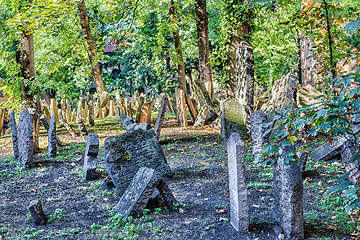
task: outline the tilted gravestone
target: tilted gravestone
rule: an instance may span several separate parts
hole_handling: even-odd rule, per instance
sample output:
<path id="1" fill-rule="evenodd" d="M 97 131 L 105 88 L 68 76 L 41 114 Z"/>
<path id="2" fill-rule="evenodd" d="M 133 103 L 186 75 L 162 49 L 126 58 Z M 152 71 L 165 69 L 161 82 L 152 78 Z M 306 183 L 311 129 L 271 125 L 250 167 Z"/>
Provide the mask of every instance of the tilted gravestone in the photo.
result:
<path id="1" fill-rule="evenodd" d="M 258 110 L 253 113 L 252 114 L 250 119 L 251 125 L 251 136 L 253 145 L 252 148 L 252 152 L 254 156 L 254 159 L 260 159 L 263 149 L 263 145 L 265 141 L 264 134 L 266 129 L 262 126 L 267 122 L 267 118 L 266 115 L 262 110 Z"/>
<path id="2" fill-rule="evenodd" d="M 50 120 L 49 128 L 48 133 L 48 153 L 50 157 L 54 158 L 57 154 L 57 145 L 56 128 L 56 122 L 55 115 L 52 115 L 51 119 Z"/>
<path id="3" fill-rule="evenodd" d="M 85 181 L 90 181 L 95 179 L 95 173 L 97 162 L 97 157 L 99 150 L 99 139 L 97 134 L 93 134 L 89 133 L 87 137 L 86 152 L 85 150 L 84 164 L 83 168 Z"/>
<path id="4" fill-rule="evenodd" d="M 286 239 L 304 239 L 303 212 L 303 183 L 301 175 L 300 166 L 293 162 L 287 165 L 284 161 L 289 151 L 295 151 L 295 146 L 289 146 L 281 149 L 280 148 L 279 157 L 273 171 L 273 184 L 274 206 L 274 217 L 276 225 L 275 232 L 284 234 Z"/>
<path id="5" fill-rule="evenodd" d="M 167 96 L 165 95 L 164 95 L 161 100 L 161 102 L 158 113 L 157 119 L 154 126 L 154 130 L 156 134 L 156 137 L 159 139 L 162 126 L 164 119 L 164 118 L 166 111 L 168 100 Z"/>
<path id="6" fill-rule="evenodd" d="M 153 105 L 153 101 L 149 101 L 147 102 L 146 102 L 142 105 L 140 115 L 140 119 L 139 123 L 141 124 L 144 123 L 150 123 L 151 121 L 151 116 Z"/>
<path id="7" fill-rule="evenodd" d="M 124 113 L 119 116 L 120 117 L 120 121 L 121 121 L 126 131 L 130 131 L 134 129 L 136 127 L 136 123 L 134 121 L 132 117 L 127 117 L 125 113 Z"/>
<path id="8" fill-rule="evenodd" d="M 125 217 L 132 216 L 136 216 L 142 213 L 148 202 L 152 197 L 153 193 L 158 189 L 165 203 L 171 212 L 175 210 L 174 205 L 176 201 L 173 195 L 165 181 L 159 173 L 155 170 L 151 168 L 141 167 L 137 172 L 123 195 L 115 208 L 117 214 L 121 214 Z"/>
<path id="9" fill-rule="evenodd" d="M 240 136 L 242 140 L 244 140 L 248 138 L 248 136 L 246 124 L 246 118 L 247 114 L 243 105 L 241 105 L 235 98 L 231 98 L 227 100 L 222 102 L 221 103 L 221 134 L 222 138 L 226 141 L 229 136 L 232 132 L 237 132 Z"/>
<path id="10" fill-rule="evenodd" d="M 105 140 L 104 147 L 104 161 L 113 182 L 120 194 L 123 194 L 125 190 L 140 167 L 147 167 L 155 169 L 162 175 L 171 175 L 171 171 L 160 145 L 153 130 L 154 129 L 146 130 L 140 128 L 119 135 L 115 137 L 110 137 Z"/>
<path id="11" fill-rule="evenodd" d="M 249 224 L 249 216 L 248 197 L 246 181 L 245 176 L 245 148 L 244 144 L 241 140 L 239 134 L 234 132 L 229 137 L 227 141 L 228 162 L 229 180 L 230 202 L 230 223 L 237 231 L 242 232 L 248 232 Z"/>
<path id="12" fill-rule="evenodd" d="M 13 150 L 15 159 L 17 159 L 19 158 L 18 141 L 17 132 L 17 128 L 15 118 L 15 114 L 13 110 L 9 116 L 10 125 L 11 129 L 12 138 L 13 146 Z"/>
<path id="13" fill-rule="evenodd" d="M 337 155 L 341 152 L 341 148 L 344 143 L 345 143 L 346 139 L 345 137 L 340 137 L 333 140 L 332 143 L 327 142 L 317 148 L 309 154 L 309 157 L 315 162 L 323 160 L 325 161 L 329 160 L 333 157 Z"/>
<path id="14" fill-rule="evenodd" d="M 18 143 L 19 155 L 19 161 L 20 165 L 24 167 L 31 166 L 33 165 L 33 158 L 34 160 L 33 151 L 33 136 L 32 117 L 27 109 L 25 109 L 21 112 L 17 128 Z"/>

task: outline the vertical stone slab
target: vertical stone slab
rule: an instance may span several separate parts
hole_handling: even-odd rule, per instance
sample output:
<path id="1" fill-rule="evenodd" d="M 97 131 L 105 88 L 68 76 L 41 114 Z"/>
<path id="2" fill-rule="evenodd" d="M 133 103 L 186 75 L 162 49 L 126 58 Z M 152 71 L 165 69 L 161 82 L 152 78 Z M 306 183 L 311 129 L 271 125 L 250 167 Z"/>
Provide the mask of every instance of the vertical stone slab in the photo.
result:
<path id="1" fill-rule="evenodd" d="M 177 115 L 179 126 L 186 127 L 188 126 L 186 111 L 186 102 L 185 98 L 184 91 L 179 88 L 176 88 L 175 91 L 176 103 L 176 107 Z"/>
<path id="2" fill-rule="evenodd" d="M 247 43 L 247 42 L 242 41 L 239 46 L 236 53 L 236 78 L 235 97 L 241 105 L 245 108 L 246 116 L 246 124 L 249 131 L 250 125 L 250 117 L 253 110 L 254 104 L 254 57 L 253 50 L 252 46 Z"/>
<path id="3" fill-rule="evenodd" d="M 249 216 L 248 197 L 246 181 L 245 176 L 245 148 L 244 144 L 241 140 L 239 134 L 234 132 L 229 137 L 227 141 L 228 162 L 229 180 L 230 202 L 230 223 L 237 231 L 242 232 L 247 232 L 249 227 Z"/>
<path id="4" fill-rule="evenodd" d="M 55 115 L 53 115 L 50 120 L 49 128 L 48 133 L 48 152 L 49 156 L 53 158 L 56 157 L 57 153 L 57 145 L 56 128 L 56 124 Z"/>
<path id="5" fill-rule="evenodd" d="M 136 109 L 135 120 L 136 123 L 140 123 L 141 116 L 142 112 L 142 108 L 145 102 L 146 98 L 145 94 L 143 92 L 136 100 L 136 105 L 137 105 Z"/>
<path id="6" fill-rule="evenodd" d="M 118 108 L 119 114 L 119 115 L 123 113 L 125 113 L 125 111 L 123 105 L 123 101 L 119 92 L 117 92 L 115 93 L 116 105 L 117 110 Z"/>
<path id="7" fill-rule="evenodd" d="M 134 129 L 135 129 L 136 125 L 133 120 L 132 117 L 127 117 L 126 114 L 121 114 L 120 116 L 120 120 L 122 123 L 126 131 L 130 131 Z"/>
<path id="8" fill-rule="evenodd" d="M 40 200 L 35 200 L 31 202 L 30 203 L 28 207 L 28 208 L 31 214 L 32 218 L 34 221 L 35 225 L 46 225 L 47 223 L 47 218 L 43 210 L 42 205 Z"/>
<path id="9" fill-rule="evenodd" d="M 19 155 L 19 161 L 20 165 L 24 167 L 31 166 L 33 165 L 33 136 L 32 117 L 27 109 L 23 109 L 20 115 L 19 122 L 17 128 L 18 143 Z"/>
<path id="10" fill-rule="evenodd" d="M 194 124 L 194 127 L 199 127 L 204 125 L 209 112 L 209 108 L 205 105 L 201 107 L 198 116 L 197 114 L 197 118 Z"/>
<path id="11" fill-rule="evenodd" d="M 78 102 L 77 106 L 78 110 L 77 108 L 77 115 L 76 122 L 81 135 L 85 136 L 89 133 L 88 132 L 84 123 L 82 119 L 82 99 Z"/>
<path id="12" fill-rule="evenodd" d="M 66 113 L 66 120 L 69 124 L 72 120 L 71 117 L 71 108 L 70 103 L 68 106 L 67 104 Z"/>
<path id="13" fill-rule="evenodd" d="M 51 117 L 53 115 L 55 115 L 56 123 L 59 123 L 59 119 L 58 112 L 57 102 L 56 99 L 52 98 L 50 100 L 50 113 Z"/>
<path id="14" fill-rule="evenodd" d="M 252 148 L 252 152 L 254 156 L 254 159 L 258 159 L 259 160 L 263 150 L 264 138 L 264 134 L 265 130 L 263 126 L 267 121 L 267 119 L 266 115 L 263 111 L 259 110 L 258 110 L 251 114 L 251 120 L 250 118 L 251 126 L 251 132 L 252 144 L 253 144 Z"/>
<path id="15" fill-rule="evenodd" d="M 285 157 L 289 151 L 295 151 L 295 146 L 288 146 L 280 149 L 277 164 L 274 168 L 273 177 L 274 213 L 274 218 L 276 225 L 275 232 L 284 234 L 286 239 L 304 239 L 303 212 L 303 185 L 300 168 L 296 163 L 292 162 L 287 166 L 284 162 Z"/>
<path id="16" fill-rule="evenodd" d="M 144 103 L 142 107 L 141 106 L 140 120 L 140 124 L 145 123 L 150 123 L 151 121 L 151 116 L 153 104 L 153 101 L 149 101 L 145 103 Z"/>
<path id="17" fill-rule="evenodd" d="M 89 94 L 88 97 L 88 101 L 89 117 L 89 124 L 90 126 L 94 126 L 95 125 L 94 118 L 95 120 L 94 115 L 94 103 L 93 94 Z"/>
<path id="18" fill-rule="evenodd" d="M 110 107 L 109 105 L 110 110 L 109 115 L 111 116 L 115 116 L 115 101 L 114 100 L 110 100 Z"/>
<path id="19" fill-rule="evenodd" d="M 17 159 L 19 158 L 18 141 L 17 132 L 17 128 L 15 118 L 15 113 L 16 112 L 12 111 L 9 116 L 10 125 L 11 129 L 12 138 L 13 146 L 13 150 L 15 159 Z"/>
<path id="20" fill-rule="evenodd" d="M 154 130 L 157 138 L 159 139 L 162 126 L 164 119 L 164 118 L 166 111 L 168 100 L 167 96 L 165 94 L 162 98 L 158 113 L 158 115 L 155 123 Z"/>
<path id="21" fill-rule="evenodd" d="M 222 120 L 221 127 L 222 127 L 221 132 L 224 140 L 227 141 L 226 140 L 232 132 L 236 132 L 240 135 L 242 140 L 248 139 L 248 135 L 246 123 L 247 114 L 245 110 L 245 107 L 238 102 L 235 98 L 230 98 L 221 103 L 221 109 L 222 113 L 221 122 Z"/>
<path id="22" fill-rule="evenodd" d="M 84 177 L 85 181 L 90 181 L 95 179 L 95 173 L 97 162 L 97 157 L 99 150 L 99 139 L 97 134 L 90 134 L 92 133 L 88 134 L 86 148 L 84 160 L 84 167 L 83 165 Z"/>

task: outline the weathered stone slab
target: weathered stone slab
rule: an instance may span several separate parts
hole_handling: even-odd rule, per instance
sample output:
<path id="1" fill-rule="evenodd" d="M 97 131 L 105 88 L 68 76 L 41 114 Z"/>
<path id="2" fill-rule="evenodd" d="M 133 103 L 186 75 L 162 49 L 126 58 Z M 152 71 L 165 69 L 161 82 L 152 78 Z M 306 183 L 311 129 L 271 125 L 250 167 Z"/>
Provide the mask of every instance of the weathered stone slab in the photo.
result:
<path id="1" fill-rule="evenodd" d="M 306 169 L 306 165 L 308 156 L 308 153 L 306 152 L 296 152 L 297 156 L 299 159 L 299 164 L 301 172 L 302 175 L 304 173 Z"/>
<path id="2" fill-rule="evenodd" d="M 179 126 L 186 127 L 188 126 L 186 111 L 186 102 L 185 98 L 184 91 L 179 88 L 177 88 L 175 89 L 176 101 L 176 107 L 178 122 Z"/>
<path id="3" fill-rule="evenodd" d="M 244 140 L 248 138 L 248 136 L 246 124 L 246 112 L 244 106 L 241 105 L 236 99 L 232 98 L 228 99 L 228 100 L 221 102 L 221 134 L 222 138 L 226 141 L 226 140 L 232 132 L 238 132 L 242 140 Z"/>
<path id="4" fill-rule="evenodd" d="M 327 142 L 320 146 L 309 154 L 309 156 L 315 162 L 323 160 L 325 161 L 329 160 L 333 157 L 337 155 L 341 152 L 341 148 L 344 143 L 346 140 L 346 138 L 345 137 L 341 137 L 333 140 L 333 141 L 331 144 Z"/>
<path id="5" fill-rule="evenodd" d="M 275 232 L 284 234 L 286 239 L 304 239 L 303 212 L 303 185 L 300 168 L 296 163 L 292 162 L 288 165 L 283 162 L 288 151 L 295 151 L 295 146 L 288 146 L 280 149 L 279 156 L 277 164 L 274 168 L 273 177 L 274 175 L 273 182 L 274 208 L 274 218 L 276 225 Z"/>
<path id="6" fill-rule="evenodd" d="M 264 134 L 266 130 L 263 126 L 267 121 L 267 119 L 266 115 L 263 111 L 259 110 L 258 110 L 253 113 L 252 114 L 250 119 L 251 125 L 251 136 L 253 145 L 252 148 L 252 152 L 254 156 L 254 159 L 260 160 L 261 155 L 263 150 L 263 144 L 265 143 Z"/>
<path id="7" fill-rule="evenodd" d="M 104 161 L 112 180 L 120 194 L 123 194 L 125 190 L 140 167 L 146 167 L 153 168 L 158 171 L 162 175 L 171 175 L 171 170 L 167 163 L 163 152 L 153 130 L 152 129 L 147 131 L 142 129 L 136 129 L 114 137 L 110 137 L 105 140 L 104 149 Z"/>
<path id="8" fill-rule="evenodd" d="M 47 222 L 47 218 L 44 212 L 43 211 L 42 205 L 40 200 L 34 200 L 29 204 L 28 208 L 31 214 L 32 218 L 34 221 L 35 225 L 46 225 L 48 221 Z"/>
<path id="9" fill-rule="evenodd" d="M 140 121 L 138 121 L 142 124 L 143 123 L 150 123 L 151 121 L 151 116 L 153 105 L 153 101 L 150 101 L 146 102 L 142 105 L 141 110 L 140 117 Z"/>
<path id="10" fill-rule="evenodd" d="M 110 104 L 109 109 L 110 112 L 109 113 L 110 116 L 114 116 L 115 114 L 115 101 L 114 100 L 110 100 Z"/>
<path id="11" fill-rule="evenodd" d="M 57 103 L 56 99 L 52 98 L 50 100 L 50 115 L 52 115 L 50 116 L 55 115 L 56 123 L 59 123 L 59 117 Z"/>
<path id="12" fill-rule="evenodd" d="M 18 143 L 19 155 L 19 162 L 23 167 L 32 166 L 33 164 L 33 136 L 32 117 L 27 109 L 25 109 L 21 112 L 17 128 Z"/>
<path id="13" fill-rule="evenodd" d="M 120 214 L 126 217 L 132 216 L 137 217 L 137 215 L 142 213 L 148 202 L 152 197 L 153 193 L 158 189 L 160 193 L 163 198 L 165 203 L 171 211 L 174 211 L 174 204 L 176 201 L 174 197 L 163 178 L 161 176 L 157 171 L 151 168 L 143 167 L 139 169 L 115 208 L 117 214 Z"/>
<path id="14" fill-rule="evenodd" d="M 156 137 L 159 139 L 162 126 L 164 119 L 164 118 L 166 111 L 168 100 L 167 96 L 165 95 L 164 95 L 161 100 L 161 102 L 158 113 L 157 119 L 154 126 L 154 130 L 156 134 Z"/>
<path id="15" fill-rule="evenodd" d="M 348 140 L 346 140 L 341 147 L 341 156 L 342 162 L 346 164 L 345 168 L 346 172 L 349 172 L 349 175 L 348 180 L 354 184 L 354 185 L 358 185 L 360 182 L 360 160 L 357 160 L 353 162 L 349 163 L 349 161 L 356 150 L 358 150 L 358 147 Z"/>
<path id="16" fill-rule="evenodd" d="M 95 174 L 97 162 L 97 157 L 99 150 L 99 139 L 97 134 L 95 134 L 90 133 L 87 137 L 87 141 L 85 153 L 83 170 L 84 172 L 84 177 L 85 181 L 90 181 L 95 179 Z"/>
<path id="17" fill-rule="evenodd" d="M 230 202 L 230 223 L 237 231 L 242 232 L 248 232 L 249 224 L 249 216 L 248 197 L 246 181 L 245 176 L 245 148 L 244 144 L 241 140 L 239 134 L 234 132 L 229 137 L 227 141 L 228 162 L 229 180 Z"/>
<path id="18" fill-rule="evenodd" d="M 56 128 L 56 124 L 55 115 L 52 115 L 51 119 L 50 120 L 49 128 L 48 133 L 48 152 L 49 156 L 53 158 L 56 157 L 57 153 L 57 143 Z"/>
<path id="19" fill-rule="evenodd" d="M 134 129 L 136 126 L 136 125 L 132 117 L 127 117 L 124 113 L 120 115 L 120 120 L 122 123 L 126 131 L 130 131 Z"/>
<path id="20" fill-rule="evenodd" d="M 9 116 L 9 118 L 11 130 L 12 137 L 13 149 L 15 159 L 18 159 L 19 157 L 18 141 L 17 132 L 17 127 L 15 119 L 15 115 L 14 111 L 12 111 Z"/>
<path id="21" fill-rule="evenodd" d="M 200 110 L 198 115 L 197 116 L 196 120 L 194 124 L 194 127 L 199 127 L 204 125 L 209 112 L 209 108 L 205 105 L 203 106 L 202 106 Z"/>

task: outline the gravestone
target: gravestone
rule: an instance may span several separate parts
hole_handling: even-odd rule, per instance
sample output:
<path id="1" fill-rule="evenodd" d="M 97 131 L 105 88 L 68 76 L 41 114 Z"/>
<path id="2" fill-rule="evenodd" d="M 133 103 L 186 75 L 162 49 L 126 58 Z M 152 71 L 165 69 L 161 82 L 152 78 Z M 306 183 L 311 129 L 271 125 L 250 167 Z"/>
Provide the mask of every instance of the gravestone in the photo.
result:
<path id="1" fill-rule="evenodd" d="M 31 202 L 30 203 L 28 207 L 29 210 L 33 220 L 35 224 L 36 225 L 46 225 L 48 221 L 47 222 L 47 218 L 44 212 L 43 211 L 42 205 L 40 200 L 35 200 Z"/>
<path id="2" fill-rule="evenodd" d="M 67 106 L 66 111 L 66 119 L 68 123 L 70 123 L 72 119 L 71 118 L 71 109 L 70 102 Z"/>
<path id="3" fill-rule="evenodd" d="M 221 113 L 221 135 L 225 142 L 229 135 L 233 132 L 237 132 L 240 136 L 242 140 L 244 140 L 248 138 L 248 136 L 246 124 L 246 118 L 247 114 L 244 107 L 234 98 L 230 98 L 220 103 Z"/>
<path id="4" fill-rule="evenodd" d="M 80 98 L 77 105 L 77 111 L 76 122 L 78 126 L 79 131 L 82 136 L 86 136 L 88 133 L 88 132 L 84 123 L 83 118 L 83 113 L 82 115 L 83 110 L 82 105 L 83 107 L 82 98 L 81 96 Z"/>
<path id="5" fill-rule="evenodd" d="M 146 97 L 144 93 L 141 93 L 139 97 L 136 99 L 136 103 L 137 107 L 136 106 L 135 122 L 138 123 L 140 122 L 142 107 L 146 99 Z"/>
<path id="6" fill-rule="evenodd" d="M 209 108 L 205 105 L 201 107 L 194 124 L 194 128 L 195 127 L 205 126 L 204 125 L 209 112 Z"/>
<path id="7" fill-rule="evenodd" d="M 276 225 L 275 232 L 284 234 L 285 239 L 304 239 L 303 212 L 303 183 L 300 168 L 296 163 L 292 162 L 288 165 L 284 163 L 285 157 L 289 151 L 295 151 L 294 145 L 283 148 L 280 148 L 279 157 L 273 171 L 273 184 L 274 206 L 274 218 Z"/>
<path id="8" fill-rule="evenodd" d="M 251 45 L 246 42 L 242 41 L 239 46 L 236 52 L 236 77 L 235 94 L 235 98 L 241 106 L 245 119 L 244 118 L 247 127 L 250 132 L 250 117 L 252 113 L 254 106 L 254 58 L 253 49 Z"/>
<path id="9" fill-rule="evenodd" d="M 117 214 L 122 215 L 126 217 L 132 216 L 137 217 L 137 215 L 142 213 L 148 202 L 152 197 L 153 193 L 158 189 L 166 205 L 170 211 L 175 211 L 174 205 L 176 201 L 173 195 L 165 181 L 159 173 L 155 170 L 151 168 L 141 167 L 136 173 L 134 177 L 125 192 L 122 196 L 119 202 L 115 208 Z"/>
<path id="10" fill-rule="evenodd" d="M 124 113 L 120 115 L 120 120 L 122 123 L 126 131 L 130 131 L 134 129 L 136 126 L 136 125 L 133 119 L 131 118 L 133 117 L 127 117 Z"/>
<path id="11" fill-rule="evenodd" d="M 162 175 L 171 175 L 171 171 L 169 165 L 167 164 L 165 156 L 153 130 L 145 130 L 140 128 L 119 135 L 115 137 L 110 137 L 105 140 L 104 147 L 104 161 L 112 180 L 120 194 L 123 194 L 134 176 L 140 167 L 147 167 L 155 169 Z"/>
<path id="12" fill-rule="evenodd" d="M 99 150 L 99 139 L 97 134 L 95 134 L 89 133 L 87 137 L 86 152 L 85 150 L 84 164 L 83 168 L 85 181 L 90 181 L 95 179 L 95 173 L 97 162 L 97 157 Z"/>
<path id="13" fill-rule="evenodd" d="M 296 152 L 296 154 L 299 159 L 299 164 L 301 172 L 302 175 L 305 172 L 306 168 L 306 164 L 308 156 L 308 153 L 306 152 Z"/>
<path id="14" fill-rule="evenodd" d="M 345 143 L 346 139 L 345 137 L 338 137 L 340 138 L 335 138 L 332 142 L 332 143 L 327 142 L 317 148 L 309 154 L 309 157 L 315 162 L 321 161 L 322 160 L 326 161 L 337 155 L 341 152 L 341 148 L 344 143 Z"/>
<path id="15" fill-rule="evenodd" d="M 154 130 L 156 134 L 156 137 L 159 139 L 162 126 L 164 119 L 164 118 L 166 111 L 168 100 L 167 96 L 165 95 L 164 95 L 161 100 L 161 103 L 159 109 L 157 118 L 155 123 Z"/>
<path id="16" fill-rule="evenodd" d="M 56 128 L 56 124 L 55 115 L 52 115 L 51 119 L 50 120 L 49 128 L 48 133 L 48 152 L 49 156 L 53 158 L 56 157 L 57 153 L 57 145 Z"/>
<path id="17" fill-rule="evenodd" d="M 109 114 L 110 116 L 114 116 L 115 114 L 115 101 L 114 100 L 110 100 L 110 104 L 109 109 L 110 107 L 109 112 L 110 110 Z"/>
<path id="18" fill-rule="evenodd" d="M 151 121 L 151 116 L 153 105 L 153 101 L 149 101 L 147 102 L 146 102 L 142 105 L 140 115 L 140 121 L 138 121 L 142 124 L 143 123 L 150 123 Z"/>
<path id="19" fill-rule="evenodd" d="M 19 155 L 19 161 L 20 165 L 24 167 L 31 166 L 33 165 L 33 136 L 32 117 L 27 109 L 25 109 L 21 112 L 17 128 L 18 143 Z"/>
<path id="20" fill-rule="evenodd" d="M 50 100 L 50 115 L 52 115 L 50 116 L 55 115 L 56 123 L 59 123 L 59 117 L 57 103 L 56 99 L 52 98 Z"/>
<path id="21" fill-rule="evenodd" d="M 184 91 L 179 88 L 177 88 L 175 89 L 176 105 L 176 109 L 178 121 L 179 126 L 183 127 L 187 127 L 188 125 L 186 111 L 186 105 Z"/>
<path id="22" fill-rule="evenodd" d="M 264 136 L 264 132 L 267 130 L 262 126 L 267 122 L 267 118 L 266 115 L 263 111 L 259 110 L 258 110 L 251 114 L 250 123 L 251 121 L 251 136 L 253 145 L 252 148 L 252 152 L 254 156 L 254 159 L 259 160 L 260 160 L 261 155 L 263 150 L 263 145 L 265 141 Z"/>
<path id="23" fill-rule="evenodd" d="M 15 115 L 14 111 L 12 111 L 9 116 L 10 125 L 11 129 L 12 138 L 13 146 L 13 150 L 15 159 L 17 159 L 19 158 L 18 141 L 17 132 L 17 128 L 15 119 Z"/>
<path id="24" fill-rule="evenodd" d="M 248 232 L 249 224 L 249 216 L 248 197 L 246 181 L 245 176 L 245 148 L 244 144 L 241 140 L 239 134 L 234 132 L 229 137 L 227 141 L 228 162 L 229 180 L 230 202 L 230 223 L 237 231 L 242 232 Z"/>

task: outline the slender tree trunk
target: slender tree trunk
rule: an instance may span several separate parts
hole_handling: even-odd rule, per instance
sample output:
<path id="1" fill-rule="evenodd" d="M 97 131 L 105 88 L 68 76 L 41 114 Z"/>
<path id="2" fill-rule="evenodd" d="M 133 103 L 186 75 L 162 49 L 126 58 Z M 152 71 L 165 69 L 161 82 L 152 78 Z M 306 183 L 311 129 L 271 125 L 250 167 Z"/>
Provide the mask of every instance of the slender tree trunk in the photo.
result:
<path id="1" fill-rule="evenodd" d="M 86 41 L 89 60 L 90 61 L 92 73 L 96 89 L 97 92 L 100 97 L 102 107 L 105 106 L 109 98 L 109 96 L 105 88 L 100 69 L 99 64 L 96 59 L 97 55 L 97 50 L 95 44 L 95 43 L 91 34 L 88 16 L 84 0 L 78 0 L 77 3 L 78 10 L 80 17 L 80 22 L 83 34 Z"/>
<path id="2" fill-rule="evenodd" d="M 327 0 L 323 0 L 326 16 L 326 23 L 328 39 L 330 60 L 330 70 L 332 74 L 332 77 L 335 78 L 336 76 L 336 64 L 333 59 L 333 46 L 332 48 L 333 40 L 331 34 L 331 26 L 328 9 L 328 5 L 326 1 Z"/>
<path id="3" fill-rule="evenodd" d="M 177 13 L 177 7 L 174 2 L 175 1 L 171 0 L 169 6 L 169 12 L 172 24 L 176 25 L 172 28 L 173 32 L 173 35 L 174 43 L 176 51 L 177 59 L 178 66 L 178 70 L 180 89 L 181 89 L 186 93 L 187 91 L 186 86 L 186 82 L 184 65 L 183 54 L 181 48 L 180 35 L 178 27 L 178 21 L 179 21 Z"/>
<path id="4" fill-rule="evenodd" d="M 227 55 L 226 62 L 226 72 L 228 79 L 227 86 L 227 92 L 229 96 L 233 96 L 235 91 L 236 79 L 236 51 L 239 47 L 241 42 L 244 41 L 248 42 L 249 38 L 250 29 L 250 25 L 249 21 L 245 20 L 242 22 L 238 22 L 239 17 L 234 14 L 238 14 L 238 11 L 235 11 L 236 6 L 244 3 L 244 0 L 236 0 L 232 1 L 228 0 L 228 2 L 225 7 L 226 13 L 227 11 L 226 17 L 227 25 L 230 26 L 230 37 L 226 44 Z M 252 12 L 249 11 L 241 13 L 247 16 L 241 19 L 248 19 L 251 13 Z M 231 26 L 238 26 L 238 28 L 232 29 Z"/>
<path id="5" fill-rule="evenodd" d="M 208 90 L 211 100 L 215 99 L 212 79 L 211 71 L 211 67 L 209 58 L 210 54 L 209 44 L 208 29 L 208 22 L 206 6 L 206 0 L 196 0 L 195 3 L 196 16 L 196 20 L 198 39 L 199 66 L 200 81 L 206 84 L 207 82 L 210 85 Z"/>

